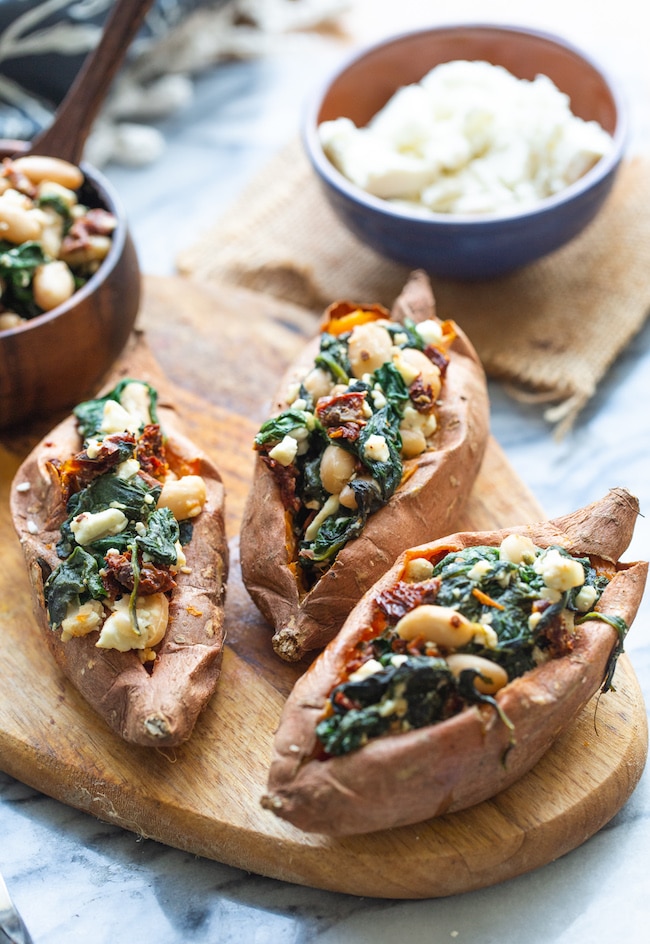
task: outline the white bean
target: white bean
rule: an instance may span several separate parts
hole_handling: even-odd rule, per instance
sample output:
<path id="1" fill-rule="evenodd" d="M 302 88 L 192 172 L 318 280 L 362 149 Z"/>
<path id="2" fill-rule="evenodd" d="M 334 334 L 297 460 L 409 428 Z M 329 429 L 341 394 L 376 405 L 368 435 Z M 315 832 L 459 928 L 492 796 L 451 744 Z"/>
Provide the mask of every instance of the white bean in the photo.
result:
<path id="1" fill-rule="evenodd" d="M 408 561 L 405 570 L 404 576 L 406 580 L 417 582 L 423 581 L 429 579 L 433 574 L 434 566 L 427 558 L 417 557 Z"/>
<path id="2" fill-rule="evenodd" d="M 29 241 L 39 240 L 42 230 L 42 218 L 40 212 L 28 210 L 3 196 L 0 200 L 0 237 L 16 245 Z"/>
<path id="3" fill-rule="evenodd" d="M 33 183 L 37 184 L 44 180 L 52 181 L 72 190 L 77 190 L 83 184 L 84 176 L 79 167 L 67 161 L 57 158 L 40 155 L 29 155 L 12 160 L 12 169 L 27 176 Z"/>
<path id="4" fill-rule="evenodd" d="M 401 453 L 406 458 L 415 458 L 426 450 L 426 440 L 422 430 L 411 429 L 400 427 L 400 433 L 402 441 Z"/>
<path id="5" fill-rule="evenodd" d="M 339 494 L 343 488 L 349 481 L 354 472 L 355 466 L 355 459 L 353 455 L 337 445 L 329 444 L 325 449 L 321 458 L 320 469 L 321 482 L 325 490 L 331 494 Z"/>
<path id="6" fill-rule="evenodd" d="M 41 208 L 41 212 L 43 221 L 43 227 L 40 240 L 43 250 L 51 259 L 58 259 L 60 253 L 63 236 L 63 222 L 62 218 L 56 211 L 49 207 Z"/>
<path id="7" fill-rule="evenodd" d="M 158 502 L 158 508 L 165 507 L 170 509 L 177 521 L 195 517 L 200 513 L 207 498 L 206 486 L 202 477 L 197 475 L 187 475 L 179 479 L 167 481 L 163 486 Z"/>
<path id="8" fill-rule="evenodd" d="M 423 385 L 431 387 L 434 400 L 438 397 L 441 387 L 441 376 L 439 368 L 421 351 L 415 348 L 403 348 L 399 352 L 393 360 L 408 386 L 420 375 Z"/>
<path id="9" fill-rule="evenodd" d="M 24 322 L 23 318 L 14 312 L 7 311 L 0 313 L 0 331 L 7 330 L 16 327 Z"/>
<path id="10" fill-rule="evenodd" d="M 472 654 L 456 653 L 448 656 L 446 660 L 454 676 L 458 677 L 463 671 L 470 669 L 479 672 L 482 677 L 476 676 L 474 680 L 474 686 L 481 693 L 490 695 L 496 693 L 508 683 L 508 675 L 504 668 L 493 661 Z"/>
<path id="11" fill-rule="evenodd" d="M 355 327 L 351 333 L 348 345 L 348 357 L 352 373 L 355 378 L 360 378 L 367 373 L 371 373 L 387 361 L 391 360 L 393 344 L 390 334 L 383 326 L 370 322 Z"/>
<path id="12" fill-rule="evenodd" d="M 45 311 L 50 311 L 69 299 L 75 291 L 75 284 L 73 274 L 65 263 L 61 261 L 53 261 L 38 266 L 35 271 L 32 283 L 33 294 L 35 303 Z"/>
<path id="13" fill-rule="evenodd" d="M 488 629 L 480 624 L 472 622 L 454 608 L 427 604 L 422 604 L 405 614 L 396 625 L 396 632 L 402 639 L 411 640 L 420 637 L 427 641 L 449 648 L 460 648 L 475 639 L 485 640 L 489 633 Z"/>
<path id="14" fill-rule="evenodd" d="M 304 379 L 303 384 L 305 388 L 312 397 L 314 401 L 329 394 L 333 386 L 333 381 L 329 372 L 319 367 L 314 367 L 307 375 Z"/>

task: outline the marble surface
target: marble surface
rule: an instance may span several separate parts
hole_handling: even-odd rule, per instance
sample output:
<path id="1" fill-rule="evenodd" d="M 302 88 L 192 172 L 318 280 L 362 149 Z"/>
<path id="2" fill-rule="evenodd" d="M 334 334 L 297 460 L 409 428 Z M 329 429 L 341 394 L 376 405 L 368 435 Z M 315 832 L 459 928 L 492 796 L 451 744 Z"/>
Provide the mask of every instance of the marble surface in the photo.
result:
<path id="1" fill-rule="evenodd" d="M 301 888 L 249 874 L 148 841 L 65 806 L 0 773 L 0 868 L 37 944 L 132 942 L 249 944 L 391 944 L 398 941 L 470 944 L 592 944 L 596 940 L 646 941 L 650 910 L 647 884 L 650 842 L 650 774 L 646 772 L 628 803 L 608 825 L 581 847 L 539 870 L 494 887 L 452 898 L 415 902 L 371 900 Z M 168 145 L 156 165 L 137 169 L 110 167 L 106 171 L 126 202 L 144 271 L 173 274 L 175 255 L 215 221 L 255 173 L 297 130 L 303 94 L 344 54 L 339 38 L 305 34 L 285 38 L 262 60 L 226 64 L 197 81 L 194 103 L 160 126 Z M 644 514 L 650 509 L 650 412 L 647 407 L 650 380 L 650 323 L 616 362 L 570 434 L 558 443 L 538 407 L 517 404 L 496 384 L 491 384 L 493 432 L 512 464 L 549 515 L 564 513 L 599 497 L 611 486 L 625 485 L 639 496 Z M 650 71 L 641 33 L 635 27 L 636 3 L 618 2 L 616 23 L 610 6 L 594 2 L 519 4 L 492 2 L 488 18 L 481 3 L 458 1 L 447 20 L 505 20 L 530 24 L 565 34 L 600 58 L 621 81 L 632 107 L 632 148 L 650 147 L 645 112 Z M 347 20 L 357 36 L 369 39 L 427 21 L 427 4 L 403 0 L 398 4 L 357 0 Z M 650 616 L 647 596 L 626 649 L 650 705 Z M 641 517 L 628 558 L 646 557 L 650 551 L 650 520 Z"/>

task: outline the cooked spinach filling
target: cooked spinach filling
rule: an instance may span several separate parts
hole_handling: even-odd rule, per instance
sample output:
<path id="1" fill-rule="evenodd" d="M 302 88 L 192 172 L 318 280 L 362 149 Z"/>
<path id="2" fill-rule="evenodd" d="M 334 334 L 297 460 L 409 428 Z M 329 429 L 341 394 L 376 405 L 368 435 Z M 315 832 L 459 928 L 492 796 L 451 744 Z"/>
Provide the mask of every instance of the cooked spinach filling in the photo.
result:
<path id="1" fill-rule="evenodd" d="M 345 385 L 345 393 L 336 393 L 340 404 L 332 414 L 321 408 L 302 384 L 296 402 L 300 402 L 301 408 L 292 407 L 265 422 L 255 438 L 255 446 L 277 477 L 285 507 L 290 511 L 299 564 L 305 587 L 313 585 L 333 562 L 340 550 L 351 540 L 360 535 L 369 517 L 389 501 L 399 485 L 403 474 L 402 440 L 400 424 L 410 397 L 408 386 L 392 362 L 387 362 L 362 379 L 353 378 L 347 350 L 351 335 L 349 331 L 337 336 L 323 331 L 315 366 L 326 371 L 336 385 Z M 321 521 L 315 535 L 306 534 L 316 512 L 324 506 L 329 496 L 321 483 L 320 466 L 324 451 L 331 442 L 353 455 L 358 473 L 349 483 L 357 506 L 352 509 L 341 504 Z M 423 352 L 427 345 L 409 319 L 404 322 L 385 325 L 396 348 L 413 348 Z M 269 462 L 269 452 L 288 436 L 294 436 L 301 446 L 290 463 Z M 372 443 L 382 442 L 382 455 L 373 454 Z M 444 363 L 445 357 L 438 351 L 439 363 Z"/>
<path id="2" fill-rule="evenodd" d="M 479 546 L 448 554 L 434 566 L 430 577 L 420 582 L 402 581 L 393 590 L 377 597 L 370 638 L 361 642 L 351 654 L 349 678 L 333 688 L 325 715 L 315 730 L 325 756 L 341 755 L 360 748 L 370 739 L 426 726 L 446 719 L 474 703 L 489 703 L 496 708 L 505 724 L 509 724 L 492 695 L 483 693 L 474 685 L 481 672 L 473 667 L 454 673 L 446 657 L 462 652 L 495 662 L 505 670 L 509 682 L 543 661 L 564 655 L 572 649 L 574 625 L 588 618 L 604 619 L 616 628 L 620 639 L 611 656 L 603 688 L 608 689 L 627 628 L 621 619 L 592 612 L 609 579 L 598 574 L 588 558 L 572 558 L 563 548 L 535 549 L 535 558 L 519 564 L 501 557 L 499 547 Z M 397 629 L 400 619 L 414 608 L 414 602 L 452 608 L 475 625 L 489 628 L 488 636 L 479 634 L 458 649 L 422 639 L 404 640 Z M 559 553 L 562 559 L 577 560 L 584 572 L 584 583 L 550 593 L 540 561 L 549 550 Z M 358 667 L 371 660 L 375 671 L 365 675 Z M 380 629 L 373 637 L 372 628 Z"/>
<path id="3" fill-rule="evenodd" d="M 191 524 L 184 521 L 182 530 L 169 508 L 156 508 L 162 486 L 150 477 L 144 478 L 136 474 L 123 478 L 120 474 L 120 465 L 135 455 L 138 441 L 136 436 L 120 438 L 112 437 L 111 467 L 105 469 L 105 455 L 100 451 L 95 459 L 82 452 L 83 468 L 89 482 L 71 494 L 66 505 L 67 516 L 61 527 L 61 537 L 57 545 L 57 554 L 63 561 L 49 576 L 43 589 L 51 626 L 55 629 L 65 619 L 70 603 L 78 607 L 91 599 L 100 600 L 109 596 L 105 579 L 108 551 L 116 552 L 129 569 L 134 596 L 137 592 L 143 562 L 162 568 L 177 564 L 178 557 L 177 542 L 188 544 L 192 533 Z M 99 440 L 106 435 L 101 429 L 105 405 L 110 399 L 120 403 L 120 396 L 131 380 L 124 380 L 104 397 L 84 402 L 74 410 L 85 447 L 93 439 Z M 76 539 L 73 523 L 80 514 L 96 515 L 110 509 L 120 511 L 125 519 L 118 533 L 101 534 L 80 544 Z M 151 418 L 155 418 L 156 391 L 146 384 Z"/>

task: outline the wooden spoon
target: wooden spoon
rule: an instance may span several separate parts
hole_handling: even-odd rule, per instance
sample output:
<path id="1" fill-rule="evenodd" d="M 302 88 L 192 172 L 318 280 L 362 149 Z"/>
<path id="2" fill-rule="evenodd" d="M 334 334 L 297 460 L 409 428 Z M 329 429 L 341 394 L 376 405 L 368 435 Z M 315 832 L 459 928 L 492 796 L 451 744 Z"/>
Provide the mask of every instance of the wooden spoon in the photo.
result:
<path id="1" fill-rule="evenodd" d="M 102 36 L 96 48 L 89 53 L 68 92 L 57 110 L 52 124 L 36 136 L 25 151 L 21 150 L 21 155 L 34 154 L 57 157 L 78 165 L 81 160 L 86 140 L 114 77 L 121 65 L 132 41 L 141 26 L 153 0 L 116 0 L 105 23 Z"/>
<path id="2" fill-rule="evenodd" d="M 90 205 L 105 206 L 118 220 L 108 256 L 87 283 L 60 306 L 10 329 L 0 332 L 0 429 L 65 411 L 82 399 L 94 394 L 106 372 L 119 356 L 131 334 L 139 310 L 141 278 L 137 256 L 129 231 L 125 212 L 107 180 L 91 166 L 81 162 L 86 139 L 112 81 L 153 0 L 115 0 L 98 46 L 87 57 L 57 112 L 51 125 L 26 146 L 24 142 L 0 140 L 0 158 L 30 154 L 59 158 L 81 166 L 84 173 Z"/>

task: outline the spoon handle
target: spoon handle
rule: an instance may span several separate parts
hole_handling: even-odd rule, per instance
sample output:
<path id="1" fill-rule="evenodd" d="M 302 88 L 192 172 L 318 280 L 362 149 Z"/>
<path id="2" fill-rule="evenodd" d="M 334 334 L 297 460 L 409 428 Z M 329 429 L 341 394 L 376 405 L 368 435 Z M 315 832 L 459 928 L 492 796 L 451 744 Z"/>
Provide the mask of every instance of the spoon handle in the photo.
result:
<path id="1" fill-rule="evenodd" d="M 72 85 L 57 110 L 52 124 L 34 138 L 26 153 L 53 156 L 79 164 L 82 158 L 85 142 L 113 79 L 121 65 L 131 42 L 142 24 L 153 0 L 115 0 L 104 27 L 101 39 L 95 49 L 88 54 Z"/>

